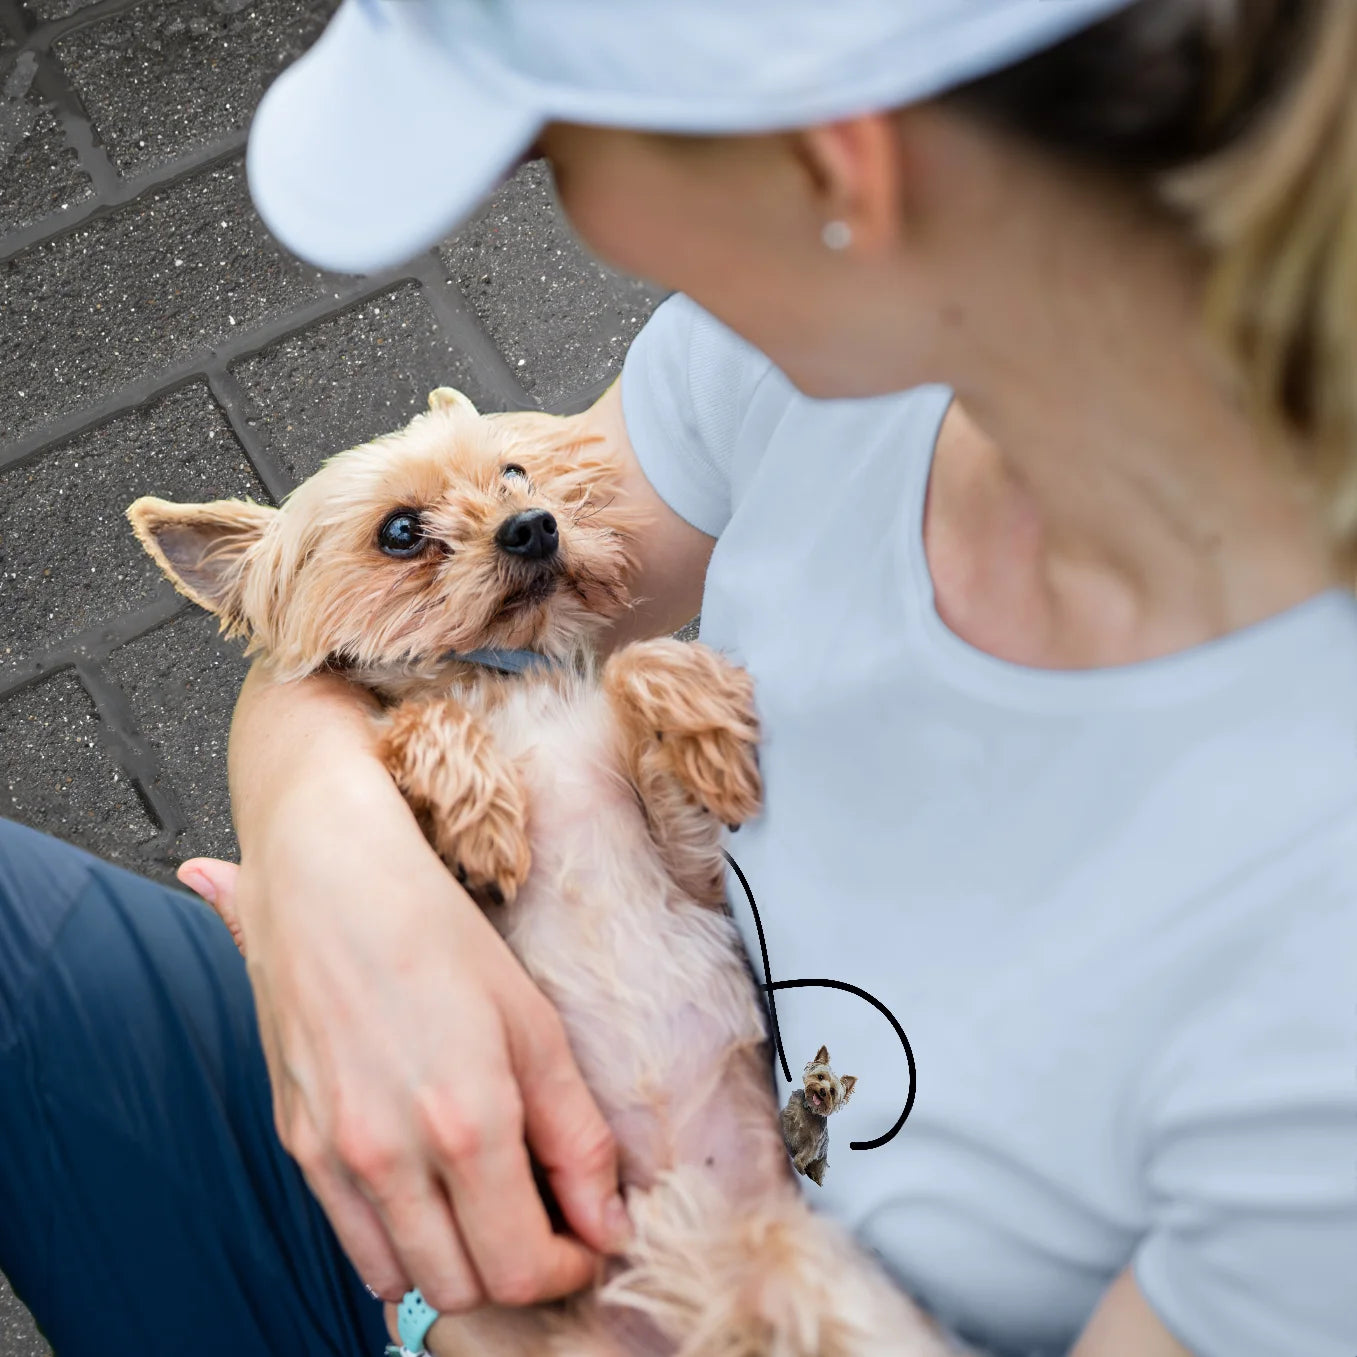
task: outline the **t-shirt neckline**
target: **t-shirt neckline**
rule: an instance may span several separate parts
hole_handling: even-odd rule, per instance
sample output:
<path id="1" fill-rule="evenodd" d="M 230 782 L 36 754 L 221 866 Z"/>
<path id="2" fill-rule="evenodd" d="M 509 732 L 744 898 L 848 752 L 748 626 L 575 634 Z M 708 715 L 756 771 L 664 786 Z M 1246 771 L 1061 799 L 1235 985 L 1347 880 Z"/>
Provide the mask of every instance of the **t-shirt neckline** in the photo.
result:
<path id="1" fill-rule="evenodd" d="M 1286 675 L 1312 671 L 1313 663 L 1337 659 L 1332 647 L 1337 637 L 1347 638 L 1349 654 L 1357 648 L 1357 598 L 1337 585 L 1249 626 L 1171 654 L 1129 664 L 1088 669 L 1060 670 L 1024 666 L 989 654 L 956 635 L 939 614 L 924 542 L 924 510 L 939 433 L 954 396 L 948 389 L 938 387 L 924 444 L 926 454 L 914 460 L 905 498 L 903 528 L 907 541 L 905 586 L 911 599 L 920 650 L 942 681 L 993 702 L 1064 713 L 1112 708 L 1171 705 L 1191 700 L 1251 677 L 1274 684 Z"/>

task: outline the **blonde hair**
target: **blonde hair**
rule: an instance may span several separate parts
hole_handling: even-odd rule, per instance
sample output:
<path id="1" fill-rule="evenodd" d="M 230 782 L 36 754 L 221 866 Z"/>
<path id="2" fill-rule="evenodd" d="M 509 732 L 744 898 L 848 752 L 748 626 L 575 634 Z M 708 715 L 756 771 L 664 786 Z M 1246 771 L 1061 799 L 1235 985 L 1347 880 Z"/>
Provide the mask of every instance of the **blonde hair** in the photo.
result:
<path id="1" fill-rule="evenodd" d="M 1239 376 L 1243 399 L 1260 426 L 1298 453 L 1322 503 L 1336 546 L 1357 570 L 1357 0 L 1143 0 L 1028 61 L 955 91 L 950 100 L 1068 155 L 1121 172 L 1175 212 L 1205 246 L 1210 260 L 1205 323 Z"/>
<path id="2" fill-rule="evenodd" d="M 1213 261 L 1207 296 L 1207 325 L 1238 366 L 1257 419 L 1300 437 L 1336 542 L 1357 557 L 1357 4 L 1352 0 L 1325 0 L 1316 6 L 1302 69 L 1259 123 L 1218 156 L 1166 178 L 1165 199 L 1187 215 L 1211 249 Z"/>

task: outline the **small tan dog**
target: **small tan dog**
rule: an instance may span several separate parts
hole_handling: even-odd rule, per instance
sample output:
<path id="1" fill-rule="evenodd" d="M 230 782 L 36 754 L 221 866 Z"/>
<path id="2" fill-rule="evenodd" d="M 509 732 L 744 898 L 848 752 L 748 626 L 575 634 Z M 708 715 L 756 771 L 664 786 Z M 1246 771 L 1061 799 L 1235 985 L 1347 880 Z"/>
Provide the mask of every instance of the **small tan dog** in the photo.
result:
<path id="1" fill-rule="evenodd" d="M 827 1047 L 822 1045 L 813 1059 L 804 1066 L 802 1088 L 793 1091 L 781 1113 L 781 1125 L 785 1145 L 792 1158 L 794 1169 L 822 1186 L 827 1168 L 829 1143 L 827 1118 L 848 1102 L 857 1081 L 856 1076 L 836 1076 L 831 1067 Z"/>
<path id="2" fill-rule="evenodd" d="M 182 593 L 217 614 L 284 678 L 336 667 L 384 697 L 380 752 L 438 853 L 483 905 L 526 970 L 559 1011 L 574 1055 L 617 1140 L 635 1242 L 600 1287 L 563 1304 L 519 1310 L 494 1306 L 448 1321 L 456 1353 L 615 1357 L 636 1353 L 713 1357 L 931 1357 L 946 1350 L 932 1326 L 840 1229 L 811 1213 L 794 1185 L 779 1131 L 761 1006 L 723 898 L 722 827 L 754 816 L 761 802 L 750 679 L 706 647 L 665 639 L 626 645 L 598 668 L 589 641 L 628 605 L 629 545 L 640 525 L 615 500 L 617 469 L 598 442 L 582 443 L 566 421 L 539 414 L 479 415 L 461 394 L 441 388 L 408 428 L 334 457 L 277 510 L 242 501 L 181 506 L 143 497 L 127 511 L 139 539 Z M 507 675 L 457 654 L 529 649 L 552 663 Z"/>

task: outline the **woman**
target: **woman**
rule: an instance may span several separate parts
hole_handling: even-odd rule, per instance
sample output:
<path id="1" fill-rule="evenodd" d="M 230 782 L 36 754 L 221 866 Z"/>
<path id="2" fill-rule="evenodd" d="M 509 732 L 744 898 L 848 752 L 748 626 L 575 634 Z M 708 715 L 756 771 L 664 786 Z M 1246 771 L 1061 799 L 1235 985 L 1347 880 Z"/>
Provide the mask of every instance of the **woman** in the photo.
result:
<path id="1" fill-rule="evenodd" d="M 534 137 L 581 235 L 608 261 L 678 290 L 637 339 L 619 383 L 576 420 L 629 458 L 631 494 L 655 515 L 626 637 L 671 630 L 702 608 L 703 635 L 754 672 L 765 734 L 766 814 L 733 844 L 759 898 L 777 974 L 847 979 L 879 996 L 907 1026 L 919 1064 L 919 1100 L 902 1133 L 879 1150 L 847 1149 L 888 1129 L 904 1098 L 899 1044 L 867 1005 L 803 989 L 778 1003 L 788 1057 L 799 1063 L 823 1042 L 859 1082 L 817 1201 L 855 1227 L 923 1303 L 994 1352 L 1153 1357 L 1351 1356 L 1357 1207 L 1351 1152 L 1357 1044 L 1349 975 L 1357 927 L 1357 606 L 1350 594 L 1357 519 L 1357 12 L 1347 0 L 722 5 L 437 7 L 353 0 L 325 42 L 269 95 L 254 133 L 250 175 L 263 214 L 287 244 L 331 267 L 369 267 L 430 243 Z M 432 854 L 370 750 L 361 698 L 336 679 L 273 687 L 255 672 L 241 695 L 230 756 L 243 864 L 186 863 L 182 875 L 244 933 L 279 1134 L 360 1275 L 389 1302 L 416 1284 L 441 1311 L 566 1293 L 621 1236 L 612 1145 L 545 1004 Z M 241 1288 L 165 1309 L 223 1333 L 273 1285 L 287 1295 L 288 1339 L 338 1353 L 374 1328 L 325 1222 L 276 1147 L 221 1135 L 269 1098 L 256 1061 L 239 1092 L 202 1115 L 207 1162 L 250 1187 L 230 1197 L 255 1250 L 216 1271 Z M 529 1175 L 525 1140 L 544 1165 L 575 1234 L 553 1236 Z M 194 972 L 239 1004 L 243 990 L 219 950 Z M 233 1068 L 229 1040 L 177 1057 L 173 1069 Z M 152 988 L 175 963 L 151 952 L 129 983 Z M 210 1270 L 200 1247 L 174 1274 L 195 1286 Z M 33 1279 L 34 1308 L 47 1325 L 63 1312 Z"/>

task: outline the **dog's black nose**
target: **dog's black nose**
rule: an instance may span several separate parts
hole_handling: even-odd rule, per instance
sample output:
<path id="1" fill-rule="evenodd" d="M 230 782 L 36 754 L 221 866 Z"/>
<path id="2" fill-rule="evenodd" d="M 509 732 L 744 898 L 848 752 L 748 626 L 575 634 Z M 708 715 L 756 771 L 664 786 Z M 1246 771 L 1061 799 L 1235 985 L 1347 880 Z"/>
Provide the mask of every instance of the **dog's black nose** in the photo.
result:
<path id="1" fill-rule="evenodd" d="M 559 546 L 557 523 L 553 515 L 546 510 L 536 509 L 515 514 L 501 524 L 495 535 L 497 545 L 508 553 L 534 559 L 546 559 L 555 554 Z"/>

